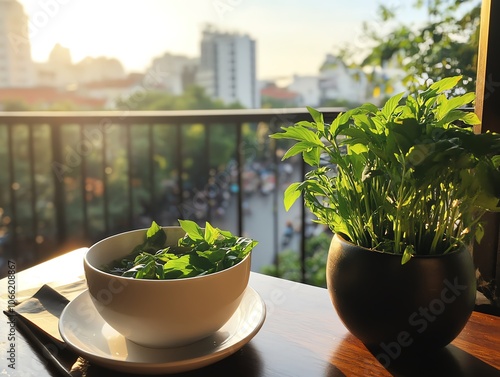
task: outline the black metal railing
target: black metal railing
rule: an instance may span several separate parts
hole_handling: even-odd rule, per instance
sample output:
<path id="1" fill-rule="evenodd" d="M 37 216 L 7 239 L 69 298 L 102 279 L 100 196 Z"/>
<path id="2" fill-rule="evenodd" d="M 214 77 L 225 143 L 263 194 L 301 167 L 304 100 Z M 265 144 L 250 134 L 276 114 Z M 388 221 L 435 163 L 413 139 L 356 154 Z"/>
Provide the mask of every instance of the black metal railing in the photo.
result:
<path id="1" fill-rule="evenodd" d="M 279 250 L 279 211 L 283 173 L 279 161 L 280 144 L 271 141 L 268 135 L 284 125 L 311 118 L 305 109 L 261 109 L 257 110 L 136 111 L 59 112 L 0 112 L 0 256 L 5 262 L 9 257 L 18 260 L 19 269 L 75 247 L 88 245 L 108 235 L 143 226 L 153 218 L 164 225 L 173 225 L 176 218 L 191 218 L 200 221 L 221 221 L 230 201 L 232 221 L 225 221 L 239 234 L 246 233 L 245 214 L 249 209 L 246 202 L 256 179 L 272 178 L 270 187 L 260 187 L 261 194 L 273 197 L 267 209 L 273 231 L 272 246 L 268 246 L 276 264 Z M 305 273 L 304 256 L 305 212 L 300 208 L 301 234 L 299 245 L 302 263 L 302 277 Z M 290 174 L 303 175 L 306 167 L 297 159 Z M 326 121 L 332 121 L 340 109 L 322 109 Z M 253 171 L 253 166 L 260 167 L 261 177 Z M 226 155 L 227 161 L 219 160 Z"/>

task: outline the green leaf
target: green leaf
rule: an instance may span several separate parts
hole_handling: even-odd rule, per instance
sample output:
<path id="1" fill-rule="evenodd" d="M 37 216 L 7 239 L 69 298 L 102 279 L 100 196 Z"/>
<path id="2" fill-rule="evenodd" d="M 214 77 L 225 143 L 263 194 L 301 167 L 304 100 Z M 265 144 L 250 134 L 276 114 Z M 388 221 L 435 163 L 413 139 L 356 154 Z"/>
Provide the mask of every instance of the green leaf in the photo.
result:
<path id="1" fill-rule="evenodd" d="M 190 255 L 186 254 L 179 258 L 167 261 L 163 268 L 166 277 L 171 271 L 175 271 L 177 275 L 178 274 L 177 278 L 182 277 L 188 277 L 193 273 L 194 269 L 190 261 Z"/>
<path id="2" fill-rule="evenodd" d="M 136 279 L 147 279 L 154 278 L 154 277 L 156 273 L 156 268 L 154 259 L 152 259 L 142 266 L 142 268 L 137 269 L 137 272 L 135 276 Z"/>
<path id="3" fill-rule="evenodd" d="M 485 232 L 483 225 L 480 222 L 476 227 L 474 236 L 477 243 L 480 244 L 482 239 L 483 239 Z"/>
<path id="4" fill-rule="evenodd" d="M 462 78 L 462 76 L 452 76 L 454 77 L 450 77 L 442 79 L 432 84 L 429 88 L 429 90 L 434 91 L 437 93 L 441 93 L 445 91 L 449 90 L 455 87 Z"/>
<path id="5" fill-rule="evenodd" d="M 492 157 L 492 160 L 494 167 L 498 169 L 500 166 L 500 155 L 497 155 Z"/>
<path id="6" fill-rule="evenodd" d="M 436 123 L 436 127 L 441 127 L 446 124 L 451 123 L 457 120 L 463 120 L 469 113 L 466 112 L 462 110 L 451 110 L 450 112 L 445 115 Z"/>
<path id="7" fill-rule="evenodd" d="M 370 143 L 370 141 L 369 137 L 366 132 L 361 129 L 357 128 L 348 128 L 344 130 L 343 130 L 342 134 L 351 138 L 349 139 L 344 140 L 341 144 L 349 144 L 351 145 L 357 143 L 361 143 L 365 145 L 371 144 Z"/>
<path id="8" fill-rule="evenodd" d="M 300 141 L 305 141 L 309 142 L 314 145 L 319 146 L 324 146 L 319 138 L 316 133 L 306 128 L 298 126 L 289 126 L 291 127 L 281 128 L 285 131 L 282 133 L 278 133 L 270 135 L 271 138 L 280 139 L 290 139 Z"/>
<path id="9" fill-rule="evenodd" d="M 358 143 L 349 146 L 349 152 L 351 153 L 360 154 L 365 153 L 369 151 L 368 147 L 362 144 Z"/>
<path id="10" fill-rule="evenodd" d="M 391 135 L 394 135 L 393 139 L 396 143 L 399 150 L 405 153 L 422 137 L 422 126 L 418 123 L 416 119 L 410 118 L 402 119 L 402 123 L 397 123 L 391 122 L 386 125 L 389 131 L 387 138 L 390 139 Z M 398 150 L 392 150 L 391 153 L 396 153 Z"/>
<path id="11" fill-rule="evenodd" d="M 477 165 L 474 174 L 475 179 L 478 183 L 481 189 L 475 198 L 474 205 L 489 211 L 493 211 L 497 212 L 500 211 L 500 172 L 496 169 L 492 169 L 491 165 L 481 161 Z"/>
<path id="12" fill-rule="evenodd" d="M 437 111 L 436 117 L 439 121 L 449 113 L 449 112 L 472 102 L 475 97 L 475 93 L 468 93 L 461 96 L 457 96 L 452 98 L 448 100 L 443 94 L 438 97 L 440 102 Z"/>
<path id="13" fill-rule="evenodd" d="M 369 113 L 376 114 L 379 110 L 379 108 L 375 105 L 371 103 L 365 103 L 358 108 L 361 109 Z"/>
<path id="14" fill-rule="evenodd" d="M 462 120 L 465 124 L 472 125 L 477 125 L 481 123 L 478 117 L 475 113 L 470 112 L 468 113 L 459 119 Z"/>
<path id="15" fill-rule="evenodd" d="M 365 181 L 371 178 L 378 176 L 384 175 L 384 172 L 378 169 L 370 169 L 372 168 L 368 165 L 366 165 L 363 171 L 361 180 L 364 182 Z"/>
<path id="16" fill-rule="evenodd" d="M 205 233 L 204 238 L 207 243 L 210 244 L 214 243 L 218 238 L 220 233 L 219 232 L 219 231 L 210 224 L 207 222 L 206 221 L 205 229 Z"/>
<path id="17" fill-rule="evenodd" d="M 310 149 L 303 152 L 303 158 L 306 163 L 311 166 L 319 166 L 320 161 L 321 151 L 319 148 L 310 148 Z"/>
<path id="18" fill-rule="evenodd" d="M 318 111 L 319 110 L 314 109 L 311 107 L 307 106 L 307 109 L 311 115 L 314 121 L 319 125 L 323 125 L 323 129 L 325 123 L 323 119 L 323 114 Z"/>
<path id="19" fill-rule="evenodd" d="M 258 241 L 248 239 L 248 238 L 244 239 L 243 240 L 242 238 L 243 242 L 238 242 L 242 247 L 241 252 L 240 250 L 239 256 L 240 258 L 244 258 L 247 255 L 258 245 Z"/>
<path id="20" fill-rule="evenodd" d="M 301 195 L 301 191 L 299 188 L 301 184 L 301 183 L 296 182 L 289 185 L 287 189 L 285 190 L 284 195 L 284 205 L 287 212 L 295 202 L 300 196 Z"/>
<path id="21" fill-rule="evenodd" d="M 401 262 L 402 265 L 406 264 L 411 259 L 413 254 L 414 254 L 414 250 L 413 245 L 407 245 L 404 251 Z"/>
<path id="22" fill-rule="evenodd" d="M 140 249 L 143 251 L 155 252 L 157 249 L 162 248 L 165 243 L 166 239 L 166 235 L 162 228 L 155 222 L 153 221 L 149 229 L 147 230 L 146 235 L 147 239 L 146 240 Z"/>
<path id="23" fill-rule="evenodd" d="M 298 126 L 312 129 L 316 128 L 314 123 L 309 121 L 300 121 L 296 123 L 295 122 L 294 126 Z"/>
<path id="24" fill-rule="evenodd" d="M 305 141 L 300 141 L 302 142 L 298 142 L 291 147 L 285 154 L 282 159 L 283 160 L 287 159 L 300 153 L 306 152 L 312 148 L 317 148 L 315 145 L 309 142 Z"/>
<path id="25" fill-rule="evenodd" d="M 453 97 L 448 100 L 448 106 L 449 110 L 454 109 L 465 106 L 473 102 L 475 98 L 475 93 L 470 92 L 472 93 L 467 93 L 463 95 Z"/>
<path id="26" fill-rule="evenodd" d="M 404 114 L 404 115 L 409 116 L 411 115 L 412 117 L 416 118 L 418 114 L 419 110 L 419 105 L 416 99 L 412 96 L 407 96 L 406 101 L 406 103 L 408 114 Z"/>
<path id="27" fill-rule="evenodd" d="M 424 102 L 426 107 L 429 108 L 434 104 L 428 101 L 435 101 L 437 95 L 443 92 L 451 89 L 455 87 L 458 83 L 461 80 L 462 76 L 456 76 L 452 77 L 448 77 L 434 83 L 424 91 L 417 96 L 422 98 Z"/>
<path id="28" fill-rule="evenodd" d="M 159 250 L 155 255 L 156 259 L 157 259 L 161 261 L 166 262 L 171 259 L 176 259 L 177 257 L 177 255 L 169 252 L 170 250 L 170 248 L 164 248 L 166 249 Z"/>
<path id="29" fill-rule="evenodd" d="M 204 259 L 208 259 L 209 262 L 213 265 L 217 263 L 222 262 L 226 254 L 226 250 L 222 249 L 218 249 L 218 250 L 209 251 L 202 253 L 198 253 L 198 255 L 203 257 Z"/>
<path id="30" fill-rule="evenodd" d="M 153 237 L 156 233 L 162 231 L 162 229 L 154 220 L 146 233 L 146 237 L 149 238 Z"/>
<path id="31" fill-rule="evenodd" d="M 163 280 L 165 277 L 164 269 L 162 264 L 157 263 L 155 266 L 155 273 L 156 279 Z"/>
<path id="32" fill-rule="evenodd" d="M 203 231 L 199 226 L 198 224 L 193 221 L 189 220 L 179 220 L 180 225 L 181 227 L 192 240 L 204 240 L 204 236 Z"/>
<path id="33" fill-rule="evenodd" d="M 402 92 L 392 97 L 386 102 L 381 111 L 384 117 L 388 120 L 390 119 L 390 118 L 393 114 L 395 110 L 399 105 L 399 103 L 404 94 L 404 92 Z"/>

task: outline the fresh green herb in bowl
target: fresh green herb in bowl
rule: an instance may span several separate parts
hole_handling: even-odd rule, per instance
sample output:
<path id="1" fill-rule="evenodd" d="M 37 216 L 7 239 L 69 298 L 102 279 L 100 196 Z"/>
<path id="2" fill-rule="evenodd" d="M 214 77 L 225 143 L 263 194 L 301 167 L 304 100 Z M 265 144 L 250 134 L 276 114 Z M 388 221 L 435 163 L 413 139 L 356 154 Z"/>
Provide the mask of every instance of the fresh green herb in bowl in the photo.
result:
<path id="1" fill-rule="evenodd" d="M 249 238 L 235 236 L 228 232 L 214 227 L 207 222 L 204 229 L 194 222 L 189 220 L 179 220 L 180 226 L 187 233 L 178 240 L 176 246 L 165 246 L 167 239 L 165 231 L 154 221 L 146 233 L 144 242 L 136 246 L 126 257 L 115 260 L 108 265 L 103 267 L 104 271 L 115 275 L 140 279 L 154 279 L 159 280 L 184 278 L 205 275 L 223 270 L 235 265 L 244 259 L 252 250 L 258 242 Z"/>

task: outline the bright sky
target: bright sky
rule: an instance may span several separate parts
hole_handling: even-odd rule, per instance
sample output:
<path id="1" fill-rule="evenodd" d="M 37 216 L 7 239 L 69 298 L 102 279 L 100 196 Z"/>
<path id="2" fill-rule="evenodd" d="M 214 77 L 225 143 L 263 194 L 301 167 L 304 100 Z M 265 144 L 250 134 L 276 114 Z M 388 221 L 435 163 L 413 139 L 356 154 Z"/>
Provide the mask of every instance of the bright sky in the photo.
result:
<path id="1" fill-rule="evenodd" d="M 270 1 L 262 0 L 17 0 L 24 5 L 25 11 L 30 18 L 30 29 L 33 60 L 41 62 L 46 60 L 54 45 L 58 43 L 70 49 L 74 63 L 87 56 L 99 56 L 116 57 L 121 61 L 127 71 L 142 71 L 149 66 L 152 59 L 166 52 L 198 56 L 201 32 L 205 24 L 210 23 L 224 31 L 235 31 L 248 34 L 257 42 L 257 74 L 259 79 L 286 76 L 293 74 L 316 74 L 327 53 L 344 44 L 363 46 L 361 38 L 361 24 L 365 19 L 375 23 L 377 0 L 274 0 Z M 419 16 L 410 8 L 411 0 L 390 0 L 383 3 L 397 5 L 404 9 L 411 22 Z"/>

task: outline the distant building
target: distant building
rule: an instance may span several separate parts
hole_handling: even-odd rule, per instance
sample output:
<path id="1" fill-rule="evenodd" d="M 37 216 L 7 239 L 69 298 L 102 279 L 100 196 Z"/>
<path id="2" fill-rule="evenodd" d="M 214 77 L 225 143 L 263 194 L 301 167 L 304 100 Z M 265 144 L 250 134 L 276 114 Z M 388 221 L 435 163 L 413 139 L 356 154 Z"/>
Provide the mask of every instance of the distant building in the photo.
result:
<path id="1" fill-rule="evenodd" d="M 304 76 L 294 75 L 292 83 L 288 85 L 288 89 L 291 91 L 299 94 L 299 97 L 297 101 L 297 106 L 302 107 L 309 106 L 314 107 L 318 107 L 320 104 L 320 99 L 321 95 L 319 85 L 319 76 Z"/>
<path id="2" fill-rule="evenodd" d="M 122 64 L 117 58 L 97 57 L 86 57 L 75 65 L 75 71 L 78 83 L 87 83 L 99 81 L 114 80 L 120 80 L 128 78 L 126 74 Z"/>
<path id="3" fill-rule="evenodd" d="M 336 101 L 340 103 L 344 102 L 352 104 L 361 104 L 365 102 L 367 98 L 369 89 L 369 83 L 365 73 L 359 68 L 350 68 L 338 57 L 328 54 L 320 70 L 319 81 L 320 99 L 321 105 L 330 102 Z"/>
<path id="4" fill-rule="evenodd" d="M 48 61 L 44 63 L 36 63 L 37 86 L 46 87 L 54 87 L 64 89 L 76 85 L 76 75 L 73 63 L 72 62 L 70 50 L 56 43 L 49 55 Z"/>
<path id="5" fill-rule="evenodd" d="M 35 85 L 35 77 L 33 63 L 31 57 L 31 50 L 28 32 L 28 19 L 24 12 L 22 5 L 15 0 L 0 0 L 0 87 L 4 88 L 9 87 L 29 87 Z"/>
<path id="6" fill-rule="evenodd" d="M 100 80 L 81 84 L 78 88 L 77 93 L 85 97 L 103 101 L 105 108 L 115 108 L 119 99 L 127 99 L 135 93 L 143 89 L 143 82 L 145 75 L 143 74 L 131 74 L 124 78 L 118 79 Z"/>
<path id="7" fill-rule="evenodd" d="M 275 83 L 267 84 L 267 85 L 261 89 L 260 94 L 263 106 L 270 107 L 298 107 L 301 98 L 300 94 L 295 92 L 291 91 L 287 88 L 278 87 Z"/>
<path id="8" fill-rule="evenodd" d="M 145 86 L 148 88 L 157 88 L 175 95 L 180 95 L 191 85 L 195 84 L 196 80 L 196 74 L 198 67 L 199 60 L 196 58 L 191 58 L 180 55 L 175 55 L 170 53 L 166 53 L 162 56 L 154 59 L 149 69 L 147 70 L 145 78 Z"/>
<path id="9" fill-rule="evenodd" d="M 7 103 L 16 102 L 27 105 L 32 109 L 42 110 L 54 108 L 52 106 L 68 106 L 72 108 L 89 110 L 100 109 L 104 107 L 106 101 L 103 99 L 90 98 L 75 93 L 62 90 L 52 87 L 34 87 L 30 88 L 0 88 L 0 111 L 3 111 Z"/>
<path id="10" fill-rule="evenodd" d="M 47 63 L 36 63 L 37 79 L 37 86 L 50 86 L 62 89 L 76 90 L 82 84 L 100 81 L 117 80 L 121 80 L 127 77 L 120 61 L 114 58 L 99 57 L 97 58 L 87 57 L 75 64 L 72 62 L 70 50 L 58 44 L 56 44 L 50 54 Z"/>
<path id="11" fill-rule="evenodd" d="M 232 33 L 224 33 L 208 28 L 203 31 L 201 46 L 200 64 L 197 75 L 197 84 L 205 88 L 209 96 L 220 99 L 228 104 L 238 102 L 246 108 L 260 108 L 260 101 L 257 87 L 256 68 L 256 54 L 255 41 L 248 36 Z"/>

